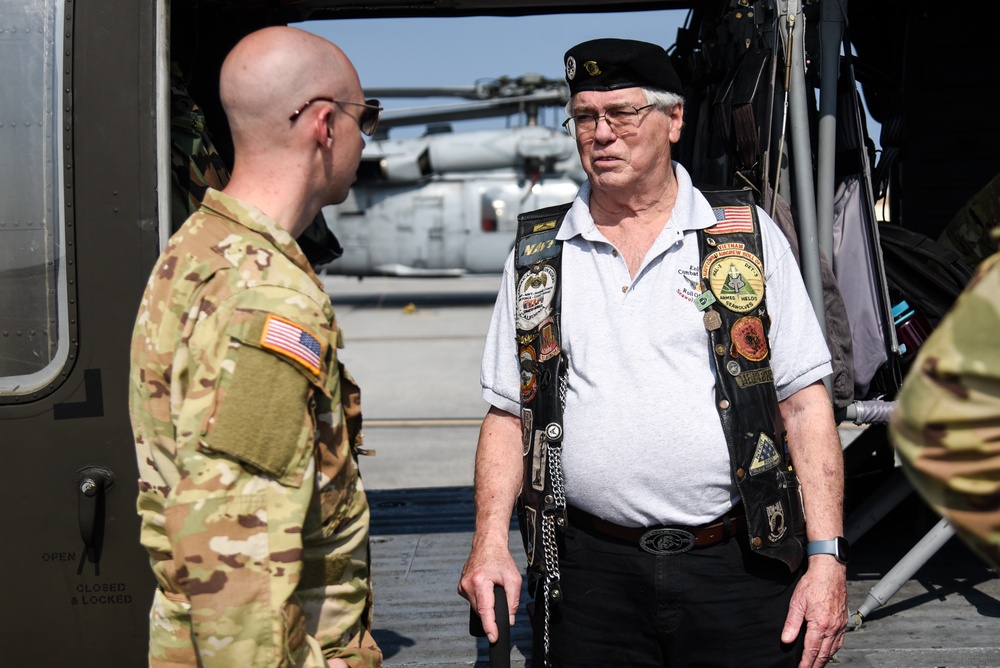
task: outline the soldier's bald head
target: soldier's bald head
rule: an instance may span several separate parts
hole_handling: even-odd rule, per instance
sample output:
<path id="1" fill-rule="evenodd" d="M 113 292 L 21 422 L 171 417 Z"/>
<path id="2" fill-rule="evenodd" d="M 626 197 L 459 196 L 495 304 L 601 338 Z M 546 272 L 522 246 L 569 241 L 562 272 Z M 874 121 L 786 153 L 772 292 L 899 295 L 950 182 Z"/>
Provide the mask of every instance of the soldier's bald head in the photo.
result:
<path id="1" fill-rule="evenodd" d="M 308 100 L 321 96 L 341 97 L 355 88 L 360 91 L 360 84 L 354 67 L 340 49 L 330 42 L 311 33 L 291 27 L 270 27 L 255 32 L 242 39 L 227 56 L 220 75 L 220 97 L 228 118 L 236 148 L 265 148 L 262 144 L 273 146 L 289 133 L 289 115 Z"/>

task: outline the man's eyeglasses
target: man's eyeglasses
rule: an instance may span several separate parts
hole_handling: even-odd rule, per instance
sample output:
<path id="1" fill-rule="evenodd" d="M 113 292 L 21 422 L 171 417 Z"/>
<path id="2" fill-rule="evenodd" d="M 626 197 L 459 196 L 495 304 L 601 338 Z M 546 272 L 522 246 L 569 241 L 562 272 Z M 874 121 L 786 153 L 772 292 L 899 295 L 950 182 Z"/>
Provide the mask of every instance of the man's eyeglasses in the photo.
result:
<path id="1" fill-rule="evenodd" d="M 579 114 L 571 116 L 562 124 L 569 134 L 578 139 L 587 138 L 595 133 L 601 118 L 605 119 L 609 127 L 616 135 L 621 136 L 629 133 L 637 127 L 639 113 L 656 105 L 649 104 L 639 108 L 629 105 L 608 109 L 601 115 L 587 114 Z"/>
<path id="2" fill-rule="evenodd" d="M 304 110 L 314 103 L 322 101 L 340 105 L 349 105 L 362 107 L 363 109 L 360 115 L 356 120 L 364 134 L 368 136 L 373 136 L 377 129 L 382 108 L 378 99 L 369 99 L 362 103 L 334 99 L 327 97 L 317 97 L 308 101 L 293 112 L 289 119 L 293 124 L 304 111 Z"/>

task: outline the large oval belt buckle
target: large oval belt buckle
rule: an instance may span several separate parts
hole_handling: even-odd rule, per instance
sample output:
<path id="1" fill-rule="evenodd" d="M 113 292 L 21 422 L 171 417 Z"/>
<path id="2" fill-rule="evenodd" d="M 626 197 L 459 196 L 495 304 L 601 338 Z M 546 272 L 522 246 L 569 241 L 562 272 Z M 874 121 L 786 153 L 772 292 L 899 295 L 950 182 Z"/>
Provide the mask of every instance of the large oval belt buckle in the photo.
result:
<path id="1" fill-rule="evenodd" d="M 689 532 L 681 529 L 667 528 L 658 528 L 646 531 L 640 538 L 639 543 L 641 548 L 648 553 L 656 555 L 671 555 L 685 553 L 695 546 L 695 536 Z"/>

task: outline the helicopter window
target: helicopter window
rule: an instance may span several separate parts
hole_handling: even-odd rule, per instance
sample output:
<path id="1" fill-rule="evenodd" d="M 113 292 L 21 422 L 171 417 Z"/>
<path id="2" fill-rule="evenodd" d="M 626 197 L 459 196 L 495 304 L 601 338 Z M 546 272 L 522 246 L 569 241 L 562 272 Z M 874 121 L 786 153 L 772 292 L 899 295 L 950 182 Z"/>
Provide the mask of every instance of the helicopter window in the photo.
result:
<path id="1" fill-rule="evenodd" d="M 0 197 L 0 313 L 0 398 L 30 395 L 55 380 L 68 355 L 68 325 L 69 317 L 66 290 L 66 239 L 62 192 L 62 73 L 63 67 L 65 10 L 61 0 L 28 3 L 17 0 L 0 0 L 0 79 L 5 87 L 0 103 L 0 182 L 4 196 Z"/>
<path id="2" fill-rule="evenodd" d="M 505 201 L 492 193 L 485 193 L 481 199 L 482 214 L 481 219 L 481 230 L 484 232 L 496 232 L 498 228 L 498 223 L 504 216 Z"/>

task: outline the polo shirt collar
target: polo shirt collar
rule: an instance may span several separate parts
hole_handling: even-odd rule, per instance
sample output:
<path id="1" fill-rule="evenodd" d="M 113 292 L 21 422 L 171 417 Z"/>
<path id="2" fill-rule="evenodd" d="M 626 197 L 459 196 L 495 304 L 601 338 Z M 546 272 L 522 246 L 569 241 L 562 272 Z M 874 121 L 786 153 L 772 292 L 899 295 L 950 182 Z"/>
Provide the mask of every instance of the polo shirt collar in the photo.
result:
<path id="1" fill-rule="evenodd" d="M 704 229 L 713 225 L 715 221 L 711 206 L 702 194 L 694 189 L 691 177 L 684 167 L 674 160 L 673 167 L 678 186 L 677 197 L 669 220 L 661 233 L 660 238 L 666 234 L 682 236 L 686 231 Z M 563 241 L 579 236 L 589 241 L 606 242 L 606 238 L 598 231 L 589 209 L 589 201 L 592 190 L 588 180 L 581 187 L 561 226 L 556 238 Z"/>

